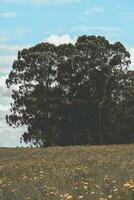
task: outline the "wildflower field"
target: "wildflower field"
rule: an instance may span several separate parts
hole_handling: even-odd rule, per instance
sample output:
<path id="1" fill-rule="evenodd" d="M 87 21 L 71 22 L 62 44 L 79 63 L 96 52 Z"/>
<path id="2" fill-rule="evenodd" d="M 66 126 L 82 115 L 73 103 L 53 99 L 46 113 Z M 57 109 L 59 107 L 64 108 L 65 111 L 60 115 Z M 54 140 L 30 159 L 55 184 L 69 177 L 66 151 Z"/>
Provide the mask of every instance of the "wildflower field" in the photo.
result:
<path id="1" fill-rule="evenodd" d="M 110 146 L 87 146 L 65 147 L 54 147 L 45 149 L 33 148 L 24 148 L 12 149 L 0 148 L 0 200 L 81 200 L 134 200 L 134 145 L 112 145 Z"/>

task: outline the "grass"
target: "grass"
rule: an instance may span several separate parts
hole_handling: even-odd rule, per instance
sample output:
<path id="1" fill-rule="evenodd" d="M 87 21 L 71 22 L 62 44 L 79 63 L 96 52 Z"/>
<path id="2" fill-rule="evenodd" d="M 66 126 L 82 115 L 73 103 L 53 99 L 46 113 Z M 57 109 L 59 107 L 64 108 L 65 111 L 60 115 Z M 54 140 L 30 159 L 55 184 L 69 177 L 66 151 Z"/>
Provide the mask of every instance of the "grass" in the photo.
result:
<path id="1" fill-rule="evenodd" d="M 78 199 L 87 200 L 134 200 L 134 145 L 114 145 L 112 146 L 92 146 L 60 147 L 56 147 L 44 149 L 34 148 L 30 149 L 26 148 L 16 149 L 8 149 L 0 148 L 0 200 L 80 200 Z"/>

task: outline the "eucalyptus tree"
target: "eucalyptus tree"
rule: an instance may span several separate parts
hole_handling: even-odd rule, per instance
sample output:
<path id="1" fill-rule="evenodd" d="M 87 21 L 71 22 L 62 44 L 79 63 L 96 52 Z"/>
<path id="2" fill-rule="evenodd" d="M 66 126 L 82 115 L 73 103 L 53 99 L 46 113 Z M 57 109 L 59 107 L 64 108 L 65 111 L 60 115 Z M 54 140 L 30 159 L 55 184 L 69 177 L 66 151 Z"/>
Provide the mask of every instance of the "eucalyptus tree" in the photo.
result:
<path id="1" fill-rule="evenodd" d="M 23 138 L 25 142 L 31 142 L 37 145 L 47 146 L 51 145 L 51 128 L 50 121 L 52 120 L 51 111 L 51 96 L 52 86 L 55 82 L 56 70 L 56 66 L 55 59 L 56 55 L 55 50 L 56 48 L 53 44 L 43 43 L 28 49 L 24 49 L 18 52 L 18 59 L 14 61 L 11 72 L 10 71 L 9 77 L 6 81 L 7 86 L 9 87 L 13 85 L 17 85 L 17 89 L 13 91 L 12 97 L 14 102 L 11 106 L 11 110 L 12 114 L 9 116 L 7 116 L 7 120 L 10 125 L 22 126 L 25 125 L 27 126 L 27 132 L 23 133 Z"/>
<path id="2" fill-rule="evenodd" d="M 11 115 L 7 116 L 7 122 L 11 125 L 20 126 L 27 125 L 27 131 L 23 135 L 24 142 L 30 142 L 40 146 L 50 146 L 53 144 L 63 145 L 80 144 L 104 144 L 112 142 L 116 138 L 113 134 L 113 127 L 117 128 L 117 117 L 120 112 L 121 106 L 120 106 L 125 97 L 125 91 L 129 84 L 127 73 L 127 69 L 130 62 L 130 55 L 124 46 L 119 41 L 112 45 L 104 37 L 88 36 L 83 36 L 78 38 L 75 44 L 65 44 L 57 46 L 47 43 L 42 43 L 28 49 L 24 49 L 18 52 L 18 59 L 14 61 L 12 69 L 6 82 L 7 86 L 10 87 L 16 85 L 17 88 L 13 90 L 12 97 L 14 101 L 11 105 Z"/>
<path id="3" fill-rule="evenodd" d="M 63 78 L 59 78 L 59 82 L 62 87 L 66 93 L 66 103 L 67 101 L 69 106 L 68 112 L 69 130 L 66 127 L 67 133 L 70 129 L 71 139 L 71 143 L 75 144 L 89 143 L 102 144 L 112 142 L 110 141 L 113 136 L 109 137 L 108 134 L 113 131 L 113 125 L 115 108 L 117 108 L 117 105 L 122 101 L 124 92 L 128 83 L 127 73 L 127 69 L 129 65 L 130 61 L 130 56 L 128 52 L 125 48 L 119 41 L 114 44 L 110 44 L 108 40 L 103 37 L 89 36 L 83 36 L 78 38 L 77 42 L 75 44 L 75 49 L 68 59 L 66 59 L 64 63 L 61 64 L 58 70 L 58 76 Z M 66 135 L 63 133 L 63 137 Z"/>

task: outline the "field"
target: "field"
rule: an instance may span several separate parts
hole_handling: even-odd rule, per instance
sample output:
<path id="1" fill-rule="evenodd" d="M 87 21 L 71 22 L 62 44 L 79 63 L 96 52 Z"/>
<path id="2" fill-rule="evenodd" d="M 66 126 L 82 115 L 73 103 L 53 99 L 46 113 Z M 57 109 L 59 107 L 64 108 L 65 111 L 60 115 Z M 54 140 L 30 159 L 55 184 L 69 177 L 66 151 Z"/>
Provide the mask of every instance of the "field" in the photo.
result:
<path id="1" fill-rule="evenodd" d="M 3 148 L 0 149 L 0 200 L 81 200 L 134 200 L 134 145 L 123 145 L 119 146 L 114 145 L 112 146 L 89 146 L 63 147 L 56 147 L 44 149 L 32 148 L 9 149 Z"/>

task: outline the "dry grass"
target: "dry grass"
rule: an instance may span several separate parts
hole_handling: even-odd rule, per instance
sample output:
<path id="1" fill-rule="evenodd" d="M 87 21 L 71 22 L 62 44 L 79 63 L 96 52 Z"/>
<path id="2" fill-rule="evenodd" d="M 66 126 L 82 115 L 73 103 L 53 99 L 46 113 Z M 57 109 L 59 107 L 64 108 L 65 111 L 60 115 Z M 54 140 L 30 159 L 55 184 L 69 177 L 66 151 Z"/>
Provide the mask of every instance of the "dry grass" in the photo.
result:
<path id="1" fill-rule="evenodd" d="M 0 200 L 77 200 L 81 199 L 86 200 L 134 200 L 134 145 L 124 145 L 118 146 L 114 145 L 112 146 L 86 146 L 68 147 L 62 148 L 58 147 L 45 149 L 0 149 Z"/>

